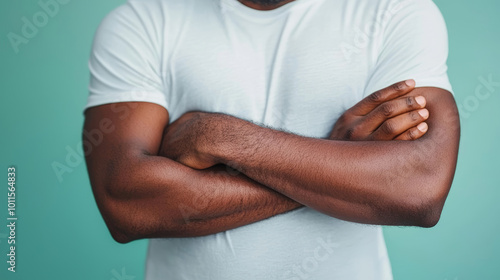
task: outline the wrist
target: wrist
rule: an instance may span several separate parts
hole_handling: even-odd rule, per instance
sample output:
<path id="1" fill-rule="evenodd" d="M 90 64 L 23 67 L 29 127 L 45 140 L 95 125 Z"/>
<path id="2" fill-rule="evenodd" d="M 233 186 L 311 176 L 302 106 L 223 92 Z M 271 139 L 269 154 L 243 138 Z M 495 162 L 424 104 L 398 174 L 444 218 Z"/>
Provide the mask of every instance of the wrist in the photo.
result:
<path id="1" fill-rule="evenodd" d="M 209 143 L 206 147 L 206 153 L 218 163 L 227 165 L 239 170 L 239 168 L 235 162 L 236 158 L 239 158 L 245 154 L 250 147 L 247 145 L 250 141 L 251 134 L 253 131 L 251 126 L 260 127 L 247 121 L 229 115 L 221 114 L 212 114 L 212 115 L 209 121 L 211 123 L 207 126 L 209 135 L 207 141 Z"/>
<path id="2" fill-rule="evenodd" d="M 200 152 L 210 158 L 215 162 L 219 164 L 225 164 L 224 160 L 227 151 L 231 142 L 228 138 L 231 138 L 231 129 L 235 130 L 233 122 L 236 118 L 231 116 L 219 113 L 208 113 L 206 118 L 204 118 L 203 128 L 203 133 L 201 136 L 203 139 L 203 144 Z"/>

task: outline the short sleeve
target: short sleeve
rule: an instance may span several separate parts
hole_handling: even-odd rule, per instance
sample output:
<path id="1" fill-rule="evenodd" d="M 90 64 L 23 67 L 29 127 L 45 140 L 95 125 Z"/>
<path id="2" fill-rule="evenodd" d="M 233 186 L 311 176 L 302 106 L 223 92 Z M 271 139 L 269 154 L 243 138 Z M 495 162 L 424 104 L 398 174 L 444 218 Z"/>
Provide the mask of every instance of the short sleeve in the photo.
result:
<path id="1" fill-rule="evenodd" d="M 445 22 L 437 6 L 430 0 L 395 0 L 387 10 L 391 12 L 382 35 L 378 55 L 363 95 L 366 96 L 378 90 L 397 82 L 409 79 L 415 79 L 417 87 L 437 87 L 453 92 L 447 74 L 448 40 Z"/>
<path id="2" fill-rule="evenodd" d="M 166 95 L 163 85 L 157 43 L 153 31 L 157 28 L 151 28 L 142 16 L 140 11 L 129 2 L 112 11 L 101 23 L 95 35 L 89 62 L 90 78 L 88 101 L 85 108 L 111 103 L 122 102 L 146 102 L 155 103 L 168 109 Z"/>

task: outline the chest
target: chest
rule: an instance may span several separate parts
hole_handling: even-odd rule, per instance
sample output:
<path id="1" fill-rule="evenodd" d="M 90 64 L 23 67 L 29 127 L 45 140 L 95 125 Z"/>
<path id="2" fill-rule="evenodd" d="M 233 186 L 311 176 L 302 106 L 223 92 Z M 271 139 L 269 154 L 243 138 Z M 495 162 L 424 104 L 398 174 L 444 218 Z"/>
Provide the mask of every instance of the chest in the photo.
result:
<path id="1" fill-rule="evenodd" d="M 309 28 L 285 23 L 270 30 L 247 28 L 236 25 L 227 26 L 213 25 L 190 25 L 189 30 L 173 52 L 169 65 L 169 100 L 172 119 L 178 117 L 185 112 L 194 110 L 224 113 L 267 125 L 306 135 L 320 137 L 326 134 L 339 116 L 361 99 L 368 73 L 368 66 L 361 64 L 350 64 L 341 48 L 343 38 L 342 33 L 334 28 L 323 27 L 319 28 L 312 23 Z"/>

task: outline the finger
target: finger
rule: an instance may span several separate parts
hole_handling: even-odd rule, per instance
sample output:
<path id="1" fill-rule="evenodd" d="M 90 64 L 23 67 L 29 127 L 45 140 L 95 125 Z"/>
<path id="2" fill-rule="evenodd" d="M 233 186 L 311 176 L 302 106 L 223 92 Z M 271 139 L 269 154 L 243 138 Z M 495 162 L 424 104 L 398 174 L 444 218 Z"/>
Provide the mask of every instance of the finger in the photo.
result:
<path id="1" fill-rule="evenodd" d="M 426 104 L 426 99 L 422 96 L 408 96 L 404 97 L 401 97 L 381 104 L 367 115 L 366 116 L 363 122 L 363 128 L 369 131 L 373 131 L 381 125 L 384 121 L 402 114 L 410 112 L 415 110 L 424 108 Z"/>
<path id="2" fill-rule="evenodd" d="M 428 131 L 428 127 L 427 123 L 423 122 L 417 126 L 410 129 L 409 129 L 394 139 L 395 140 L 401 140 L 405 141 L 412 140 L 416 140 L 423 136 Z"/>
<path id="3" fill-rule="evenodd" d="M 420 109 L 403 114 L 387 120 L 371 135 L 374 140 L 391 140 L 395 138 L 407 130 L 411 128 L 428 119 L 429 115 L 429 111 L 426 109 Z"/>
<path id="4" fill-rule="evenodd" d="M 401 96 L 409 92 L 414 89 L 415 85 L 415 80 L 406 80 L 408 81 L 399 82 L 388 87 L 375 92 L 371 94 L 359 102 L 350 109 L 349 109 L 352 114 L 360 116 L 365 115 L 369 113 L 379 105 L 383 103 Z"/>

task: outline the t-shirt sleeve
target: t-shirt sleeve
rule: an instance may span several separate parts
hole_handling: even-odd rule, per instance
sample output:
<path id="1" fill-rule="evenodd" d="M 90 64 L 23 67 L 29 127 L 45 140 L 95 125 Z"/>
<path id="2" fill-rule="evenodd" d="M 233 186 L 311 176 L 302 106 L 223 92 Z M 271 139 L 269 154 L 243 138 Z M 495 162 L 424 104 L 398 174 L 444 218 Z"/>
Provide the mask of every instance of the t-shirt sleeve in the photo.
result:
<path id="1" fill-rule="evenodd" d="M 164 107 L 168 110 L 166 94 L 162 81 L 160 57 L 158 53 L 159 48 L 153 33 L 155 29 L 148 25 L 147 19 L 140 18 L 140 13 L 128 2 L 111 12 L 101 23 L 95 35 L 89 62 L 90 77 L 88 101 L 85 108 L 111 103 L 122 102 L 148 102 L 157 104 Z"/>
<path id="2" fill-rule="evenodd" d="M 430 0 L 395 0 L 386 11 L 387 24 L 383 31 L 378 55 L 372 72 L 365 89 L 364 95 L 366 96 L 378 90 L 397 82 L 409 79 L 415 79 L 417 87 L 437 87 L 453 92 L 447 74 L 448 40 L 446 25 L 443 18 L 437 6 Z"/>

